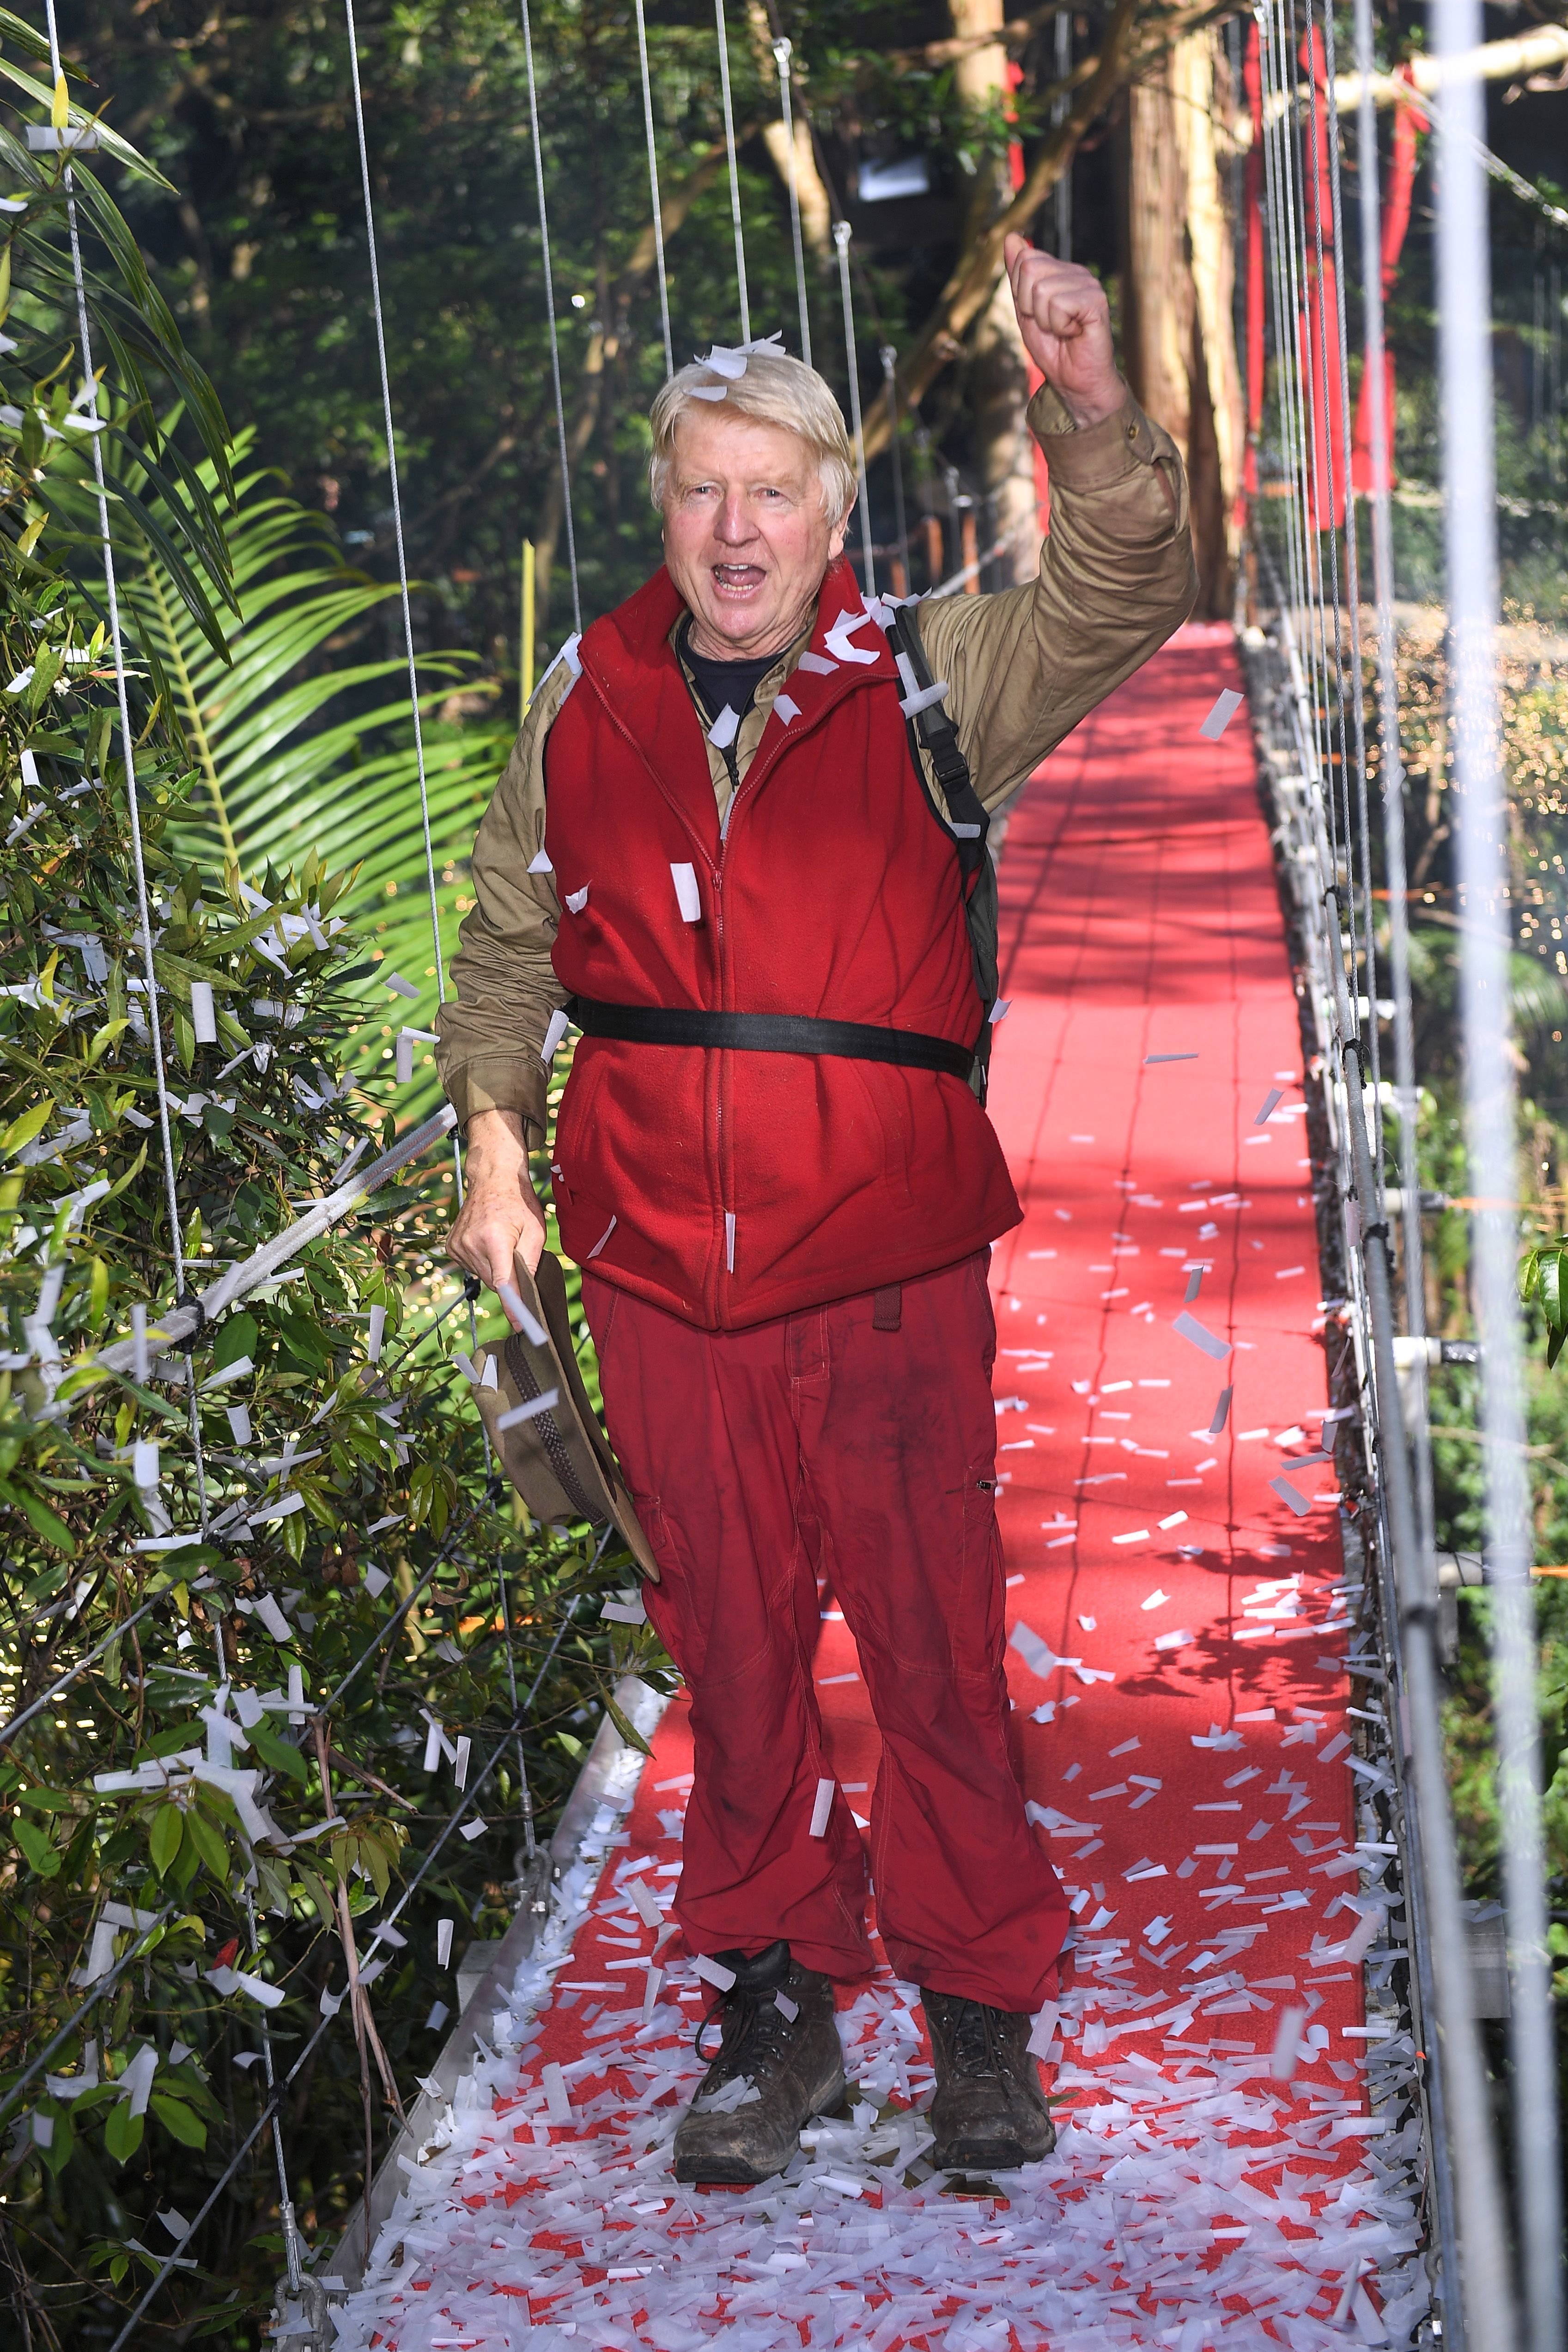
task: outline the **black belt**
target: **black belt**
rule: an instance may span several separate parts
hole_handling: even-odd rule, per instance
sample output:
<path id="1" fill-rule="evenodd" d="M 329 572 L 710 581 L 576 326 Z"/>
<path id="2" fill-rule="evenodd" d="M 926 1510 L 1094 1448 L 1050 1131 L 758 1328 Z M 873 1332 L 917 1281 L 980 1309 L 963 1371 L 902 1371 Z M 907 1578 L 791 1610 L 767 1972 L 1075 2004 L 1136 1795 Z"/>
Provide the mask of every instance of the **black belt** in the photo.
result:
<path id="1" fill-rule="evenodd" d="M 971 1049 L 937 1036 L 859 1024 L 787 1014 L 766 1014 L 699 1009 L 612 1005 L 574 997 L 565 1008 L 571 1020 L 586 1035 L 626 1042 L 818 1056 L 826 1055 L 930 1070 L 969 1081 L 974 1066 Z"/>

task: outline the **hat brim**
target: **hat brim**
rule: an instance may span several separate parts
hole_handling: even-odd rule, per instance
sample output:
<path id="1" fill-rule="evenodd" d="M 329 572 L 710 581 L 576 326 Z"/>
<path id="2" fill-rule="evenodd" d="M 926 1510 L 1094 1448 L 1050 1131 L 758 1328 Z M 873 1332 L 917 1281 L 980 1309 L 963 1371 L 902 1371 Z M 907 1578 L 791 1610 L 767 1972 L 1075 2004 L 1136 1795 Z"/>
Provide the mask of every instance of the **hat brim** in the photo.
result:
<path id="1" fill-rule="evenodd" d="M 480 1350 L 481 1382 L 474 1396 L 502 1468 L 533 1516 L 546 1524 L 585 1519 L 594 1524 L 614 1522 L 644 1577 L 658 1583 L 659 1570 L 582 1378 L 573 1344 L 564 1278 L 559 1261 L 548 1250 L 542 1255 L 537 1276 L 530 1276 L 520 1257 L 513 1278 L 537 1339 L 525 1328 Z M 505 1429 L 499 1425 L 507 1416 L 529 1405 L 534 1409 Z M 493 1385 L 488 1385 L 487 1365 L 494 1365 Z"/>

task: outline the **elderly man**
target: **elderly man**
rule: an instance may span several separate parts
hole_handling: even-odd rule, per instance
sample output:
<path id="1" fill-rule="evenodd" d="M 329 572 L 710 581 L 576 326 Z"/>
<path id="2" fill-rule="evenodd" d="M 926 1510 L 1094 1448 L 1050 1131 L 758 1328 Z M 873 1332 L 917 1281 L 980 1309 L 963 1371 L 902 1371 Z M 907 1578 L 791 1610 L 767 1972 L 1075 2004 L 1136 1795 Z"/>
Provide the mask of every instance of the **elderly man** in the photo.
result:
<path id="1" fill-rule="evenodd" d="M 1190 610 L 1194 586 L 1181 461 L 1117 374 L 1106 299 L 1094 278 L 1010 239 L 1006 264 L 1025 344 L 1046 379 L 1029 417 L 1050 457 L 1051 520 L 1037 581 L 998 594 L 868 610 L 843 552 L 856 477 L 840 411 L 822 378 L 780 352 L 680 369 L 654 403 L 652 476 L 666 564 L 635 597 L 589 628 L 539 690 L 474 847 L 474 897 L 441 1025 L 441 1073 L 468 1134 L 468 1191 L 451 1251 L 493 1288 L 537 1264 L 545 1232 L 526 1156 L 544 1133 L 546 1034 L 563 1004 L 584 1032 L 560 1114 L 551 1179 L 563 1244 L 579 1263 L 610 1434 L 661 1572 L 647 1611 L 689 1689 L 696 1759 L 677 1916 L 719 1991 L 720 2049 L 674 2143 L 679 2179 L 752 2183 L 787 2165 L 803 2125 L 845 2094 L 833 1987 L 868 1969 L 866 1857 L 826 1749 L 812 1673 L 823 1591 L 843 1607 L 882 1739 L 868 1843 L 879 1927 L 894 1972 L 919 1986 L 934 2055 L 936 2165 L 998 2169 L 1044 2157 L 1054 2137 L 1029 2042 L 1032 2016 L 1051 1993 L 1067 1916 L 1060 1887 L 1027 1822 L 1007 1729 L 1002 1557 L 995 1519 L 989 1244 L 1021 1216 L 978 1078 L 994 983 L 984 916 L 993 889 L 981 811 L 1005 802 L 1069 729 L 1158 646 Z"/>

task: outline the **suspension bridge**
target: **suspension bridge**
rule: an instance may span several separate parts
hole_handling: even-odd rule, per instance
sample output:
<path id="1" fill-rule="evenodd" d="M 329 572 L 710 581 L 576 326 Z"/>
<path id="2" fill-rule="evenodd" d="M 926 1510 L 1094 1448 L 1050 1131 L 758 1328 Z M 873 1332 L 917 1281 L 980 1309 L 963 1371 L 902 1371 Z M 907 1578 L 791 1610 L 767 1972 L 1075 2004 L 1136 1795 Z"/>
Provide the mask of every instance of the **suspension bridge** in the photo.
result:
<path id="1" fill-rule="evenodd" d="M 692 1745 L 683 1700 L 621 1694 L 650 1752 L 605 1725 L 530 1897 L 469 1999 L 368 2200 L 369 2227 L 308 2246 L 295 2219 L 281 2098 L 335 2012 L 288 2067 L 265 2045 L 268 2100 L 214 2198 L 264 2135 L 277 2166 L 288 2271 L 279 2286 L 276 2340 L 406 2352 L 537 2342 L 684 2351 L 867 2343 L 874 2352 L 1469 2343 L 1477 2352 L 1555 2352 L 1563 2341 L 1553 2058 L 1534 1727 L 1492 637 L 1496 605 L 1483 152 L 1474 0 L 1437 0 L 1441 335 L 1477 1288 L 1486 1338 L 1487 1571 L 1495 1591 L 1516 2142 L 1510 2193 L 1491 2115 L 1441 1748 L 1379 272 L 1363 269 L 1371 480 L 1361 500 L 1348 478 L 1353 440 L 1344 285 L 1359 257 L 1381 251 L 1370 0 L 1354 10 L 1359 115 L 1341 123 L 1332 10 L 1265 0 L 1252 21 L 1258 300 L 1267 306 L 1279 488 L 1252 513 L 1249 607 L 1237 626 L 1189 625 L 1053 756 L 1013 805 L 1000 877 L 1004 997 L 991 1103 L 1026 1222 L 994 1253 L 1008 1672 L 1025 1787 L 1068 1894 L 1074 1930 L 1036 2053 L 1057 2103 L 1057 2150 L 1003 2180 L 952 2179 L 931 2165 L 921 2101 L 932 2079 L 917 1990 L 878 1966 L 839 1994 L 849 2107 L 804 2134 L 797 2159 L 762 2189 L 705 2193 L 674 2186 L 668 2141 L 698 2075 L 692 2039 L 705 1996 L 672 1918 Z M 821 1590 L 816 1678 L 838 1790 L 864 1826 L 879 1747 L 853 1646 L 829 1585 Z M 395 414 L 353 0 L 345 0 L 405 643 L 419 723 Z M 574 625 L 583 625 L 531 28 L 522 0 L 539 221 Z M 847 226 L 836 237 L 852 419 L 860 457 L 863 587 L 876 590 Z M 722 0 L 716 0 L 741 340 L 752 334 Z M 98 441 L 92 443 L 127 773 L 134 778 L 111 529 Z M 787 42 L 779 44 L 799 323 L 809 339 Z M 314 1232 L 398 1160 L 439 1143 L 449 1118 L 408 1136 L 324 1209 Z M 172 1232 L 182 1231 L 166 1076 L 151 1024 Z M 1369 786 L 1363 663 L 1375 671 L 1384 762 Z M 636 11 L 656 232 L 660 223 L 643 0 Z M 1380 970 L 1373 915 L 1374 835 L 1390 911 L 1389 965 Z M 1354 231 L 1340 185 L 1343 138 L 1363 159 Z M 276 1271 L 280 1247 L 227 1278 L 234 1297 Z M 129 2314 L 117 2346 L 133 2342 L 173 2253 Z M 1384 1079 L 1376 1004 L 1392 998 L 1393 1084 Z M 674 362 L 662 243 L 657 254 L 667 367 Z M 144 883 L 138 908 L 147 985 L 156 994 Z M 1373 557 L 1369 595 L 1355 517 L 1363 503 Z"/>

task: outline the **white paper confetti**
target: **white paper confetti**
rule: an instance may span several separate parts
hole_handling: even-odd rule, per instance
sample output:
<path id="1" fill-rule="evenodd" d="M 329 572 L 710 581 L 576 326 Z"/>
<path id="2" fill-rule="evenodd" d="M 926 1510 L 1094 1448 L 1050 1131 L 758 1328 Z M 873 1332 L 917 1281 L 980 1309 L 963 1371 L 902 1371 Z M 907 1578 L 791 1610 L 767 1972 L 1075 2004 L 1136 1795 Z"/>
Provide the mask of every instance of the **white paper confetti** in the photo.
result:
<path id="1" fill-rule="evenodd" d="M 559 1389 L 552 1388 L 499 1416 L 494 1425 L 499 1434 L 529 1422 L 552 1410 L 559 1403 Z"/>
<path id="2" fill-rule="evenodd" d="M 1200 735 L 1208 740 L 1216 740 L 1223 735 L 1244 699 L 1243 695 L 1232 689 L 1223 689 L 1200 727 Z"/>

